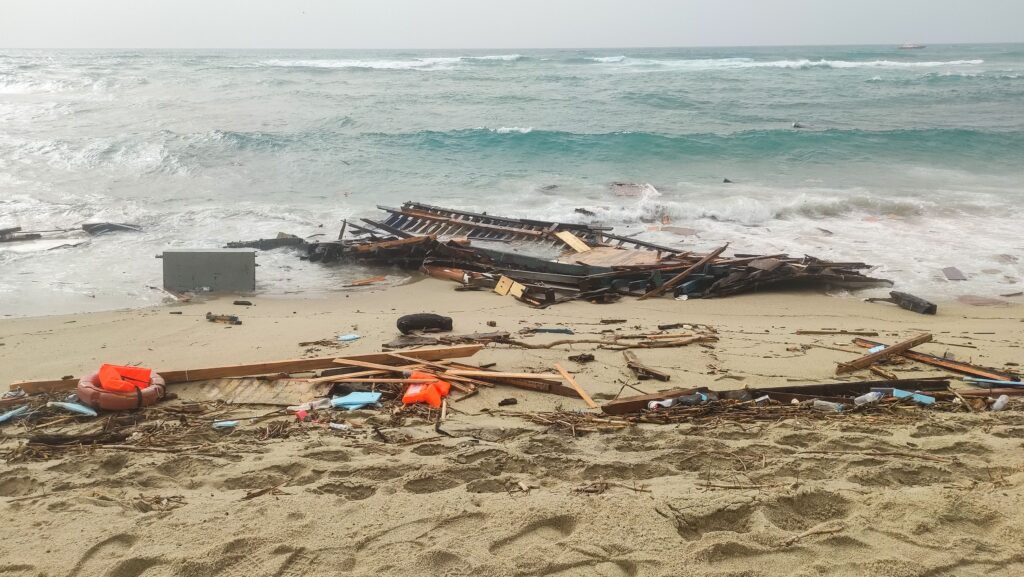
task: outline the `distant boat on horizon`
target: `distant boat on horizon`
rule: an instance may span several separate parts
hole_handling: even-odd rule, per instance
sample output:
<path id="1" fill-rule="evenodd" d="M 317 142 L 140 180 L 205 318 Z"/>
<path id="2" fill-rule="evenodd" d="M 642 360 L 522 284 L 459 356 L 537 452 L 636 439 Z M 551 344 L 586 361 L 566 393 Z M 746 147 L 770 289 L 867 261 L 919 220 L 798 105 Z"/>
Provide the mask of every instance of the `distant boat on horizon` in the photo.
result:
<path id="1" fill-rule="evenodd" d="M 926 45 L 911 43 L 906 43 L 899 46 L 898 48 L 903 50 L 910 49 L 922 49 L 926 48 Z"/>

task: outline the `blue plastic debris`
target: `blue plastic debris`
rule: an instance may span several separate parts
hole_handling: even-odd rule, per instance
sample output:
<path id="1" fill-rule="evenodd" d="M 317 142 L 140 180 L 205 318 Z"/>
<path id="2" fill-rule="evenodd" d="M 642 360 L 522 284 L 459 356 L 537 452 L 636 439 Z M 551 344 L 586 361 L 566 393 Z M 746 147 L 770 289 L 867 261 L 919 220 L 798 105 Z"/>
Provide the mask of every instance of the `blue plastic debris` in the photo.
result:
<path id="1" fill-rule="evenodd" d="M 354 410 L 362 408 L 369 405 L 373 405 L 378 403 L 381 396 L 381 392 L 353 392 L 340 397 L 335 397 L 331 399 L 331 403 L 332 407 L 341 409 Z"/>
<path id="2" fill-rule="evenodd" d="M 345 342 L 349 342 L 357 340 L 362 337 L 360 335 L 353 333 L 343 335 L 339 335 L 337 338 L 338 341 Z"/>
<path id="3" fill-rule="evenodd" d="M 910 398 L 915 402 L 922 405 L 930 405 L 935 403 L 935 398 L 930 396 L 895 388 L 872 388 L 871 392 L 881 392 L 898 399 Z"/>
<path id="4" fill-rule="evenodd" d="M 868 352 L 871 353 L 876 353 L 881 351 L 885 349 L 887 345 L 877 345 L 877 346 L 870 348 Z"/>
<path id="5" fill-rule="evenodd" d="M 24 405 L 11 410 L 6 412 L 0 415 L 0 424 L 14 419 L 27 413 L 29 409 L 29 405 Z"/>
<path id="6" fill-rule="evenodd" d="M 990 385 L 997 385 L 1001 387 L 1024 387 L 1024 381 L 1004 381 L 992 379 L 969 377 L 964 377 L 963 380 L 969 383 L 976 384 L 980 383 Z"/>
<path id="7" fill-rule="evenodd" d="M 240 421 L 234 420 L 225 420 L 223 421 L 216 421 L 212 423 L 213 428 L 218 429 L 231 429 L 237 427 Z"/>
<path id="8" fill-rule="evenodd" d="M 54 407 L 63 409 L 68 411 L 86 416 L 95 417 L 99 415 L 94 409 L 78 403 L 52 401 L 46 404 L 47 407 Z"/>

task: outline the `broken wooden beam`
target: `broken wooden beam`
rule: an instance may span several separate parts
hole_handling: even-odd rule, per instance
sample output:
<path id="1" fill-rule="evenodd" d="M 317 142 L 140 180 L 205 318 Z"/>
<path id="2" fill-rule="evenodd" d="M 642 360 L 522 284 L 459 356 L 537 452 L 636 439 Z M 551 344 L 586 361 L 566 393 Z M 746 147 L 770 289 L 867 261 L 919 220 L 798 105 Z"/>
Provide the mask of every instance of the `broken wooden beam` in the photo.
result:
<path id="1" fill-rule="evenodd" d="M 649 367 L 640 362 L 634 353 L 626 349 L 623 353 L 626 360 L 627 367 L 631 369 L 640 380 L 654 379 L 662 381 L 667 381 L 672 377 L 667 373 Z"/>
<path id="2" fill-rule="evenodd" d="M 921 344 L 931 341 L 933 336 L 929 333 L 924 333 L 891 346 L 887 346 L 882 350 L 864 356 L 849 362 L 840 363 L 836 369 L 836 373 L 840 374 L 854 371 L 866 368 L 879 361 L 894 355 L 899 354 Z"/>
<path id="3" fill-rule="evenodd" d="M 640 301 L 653 296 L 658 296 L 678 285 L 692 274 L 700 270 L 727 249 L 728 243 L 705 256 L 696 263 L 677 275 L 673 277 L 660 286 L 639 297 Z"/>
<path id="4" fill-rule="evenodd" d="M 649 401 L 658 401 L 692 394 L 703 389 L 699 388 L 687 388 L 685 389 L 675 389 L 652 394 L 631 396 L 626 398 L 613 400 L 601 406 L 602 411 L 607 414 L 616 415 L 634 413 L 647 409 Z"/>

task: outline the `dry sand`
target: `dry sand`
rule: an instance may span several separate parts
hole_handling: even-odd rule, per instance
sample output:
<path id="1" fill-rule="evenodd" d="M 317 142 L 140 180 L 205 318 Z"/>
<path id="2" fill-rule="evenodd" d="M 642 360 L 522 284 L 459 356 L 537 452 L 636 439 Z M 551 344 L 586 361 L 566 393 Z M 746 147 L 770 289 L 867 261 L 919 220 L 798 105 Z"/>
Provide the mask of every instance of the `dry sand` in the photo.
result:
<path id="1" fill-rule="evenodd" d="M 950 414 L 910 411 L 904 419 L 860 417 L 775 422 L 633 427 L 617 433 L 573 436 L 532 424 L 517 413 L 586 407 L 580 401 L 497 386 L 456 404 L 440 438 L 431 425 L 411 418 L 402 426 L 368 410 L 349 420 L 382 425 L 387 443 L 364 428 L 350 435 L 313 426 L 293 427 L 290 436 L 262 441 L 256 424 L 230 434 L 203 432 L 213 447 L 202 452 L 162 453 L 105 449 L 3 465 L 0 471 L 0 575 L 106 575 L 117 577 L 172 575 L 612 575 L 859 576 L 1021 575 L 1024 571 L 1024 412 Z M 944 303 L 934 318 L 888 306 L 814 294 L 761 294 L 709 301 L 631 301 L 615 305 L 565 304 L 540 312 L 489 293 L 458 293 L 439 280 L 309 300 L 253 299 L 254 307 L 232 306 L 230 299 L 131 311 L 0 321 L 0 381 L 79 375 L 106 361 L 172 369 L 372 351 L 396 335 L 394 320 L 400 314 L 429 310 L 453 316 L 458 333 L 565 325 L 583 338 L 608 328 L 632 333 L 675 321 L 715 326 L 722 340 L 712 346 L 637 351 L 643 361 L 673 374 L 671 383 L 636 382 L 616 351 L 596 350 L 597 362 L 580 366 L 565 359 L 592 346 L 543 350 L 488 348 L 470 362 L 496 362 L 501 370 L 549 370 L 555 361 L 567 366 L 598 401 L 614 397 L 627 382 L 645 391 L 696 385 L 714 388 L 831 381 L 836 362 L 864 353 L 844 336 L 794 336 L 796 329 L 876 330 L 887 343 L 930 330 L 937 340 L 918 349 L 996 367 L 1018 368 L 1024 337 L 1021 305 L 986 308 Z M 364 338 L 347 346 L 299 346 L 352 331 Z M 206 311 L 239 314 L 245 324 L 229 328 L 203 320 Z M 0 451 L 12 449 L 26 430 L 20 425 L 0 429 Z M 903 378 L 942 374 L 910 362 L 889 368 Z M 279 485 L 283 494 L 241 500 L 247 491 Z M 546 334 L 528 339 L 537 343 L 566 337 Z M 601 319 L 626 318 L 629 323 L 603 326 Z M 511 397 L 519 404 L 498 409 L 496 401 Z"/>

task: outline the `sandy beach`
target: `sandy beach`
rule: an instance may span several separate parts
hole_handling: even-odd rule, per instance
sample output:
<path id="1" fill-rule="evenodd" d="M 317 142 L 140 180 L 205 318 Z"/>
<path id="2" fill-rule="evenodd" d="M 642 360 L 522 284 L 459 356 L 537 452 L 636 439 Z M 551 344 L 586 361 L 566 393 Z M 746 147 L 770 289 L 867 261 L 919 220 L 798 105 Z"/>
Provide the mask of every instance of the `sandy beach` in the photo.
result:
<path id="1" fill-rule="evenodd" d="M 1024 519 L 1017 513 L 1024 497 L 1024 416 L 1018 404 L 1001 413 L 940 413 L 910 409 L 902 414 L 743 422 L 632 426 L 612 433 L 579 434 L 535 424 L 521 415 L 558 409 L 586 410 L 580 400 L 499 386 L 453 404 L 440 436 L 429 421 L 362 410 L 347 418 L 361 427 L 344 434 L 282 416 L 288 435 L 273 436 L 266 420 L 226 434 L 204 429 L 202 450 L 173 452 L 94 449 L 8 463 L 0 473 L 0 573 L 7 575 L 107 575 L 115 577 L 173 575 L 745 575 L 1017 575 L 1024 564 Z M 454 292 L 452 284 L 430 279 L 402 286 L 303 299 L 252 298 L 253 306 L 233 306 L 230 298 L 134 310 L 0 321 L 0 380 L 49 379 L 86 373 L 107 362 L 176 369 L 374 351 L 397 335 L 395 320 L 401 314 L 430 311 L 453 316 L 456 334 L 544 326 L 571 328 L 579 339 L 605 331 L 644 332 L 666 323 L 707 324 L 720 336 L 714 344 L 636 351 L 646 364 L 671 373 L 671 382 L 636 381 L 618 352 L 581 345 L 534 350 L 491 345 L 469 360 L 509 371 L 549 371 L 556 361 L 570 370 L 597 402 L 661 389 L 701 385 L 716 389 L 833 381 L 836 364 L 864 353 L 844 335 L 794 335 L 797 330 L 877 331 L 877 340 L 892 343 L 927 330 L 935 339 L 917 350 L 1010 370 L 1019 369 L 1024 331 L 1020 304 L 983 307 L 941 302 L 938 316 L 920 316 L 893 306 L 813 293 L 763 293 L 716 300 L 631 300 L 613 305 L 568 303 L 541 312 L 489 292 Z M 943 375 L 916 362 L 885 367 L 904 379 Z M 4 427 L 0 449 L 8 454 L 28 431 L 21 425 Z M 244 324 L 230 327 L 205 321 L 206 312 L 238 314 Z M 309 344 L 347 333 L 362 335 L 353 344 Z M 597 360 L 581 366 L 566 357 L 592 351 Z M 541 344 L 566 335 L 541 334 L 527 339 Z M 244 501 L 249 491 L 278 489 Z M 627 323 L 604 325 L 601 319 L 627 319 Z M 509 397 L 518 404 L 499 407 Z"/>

